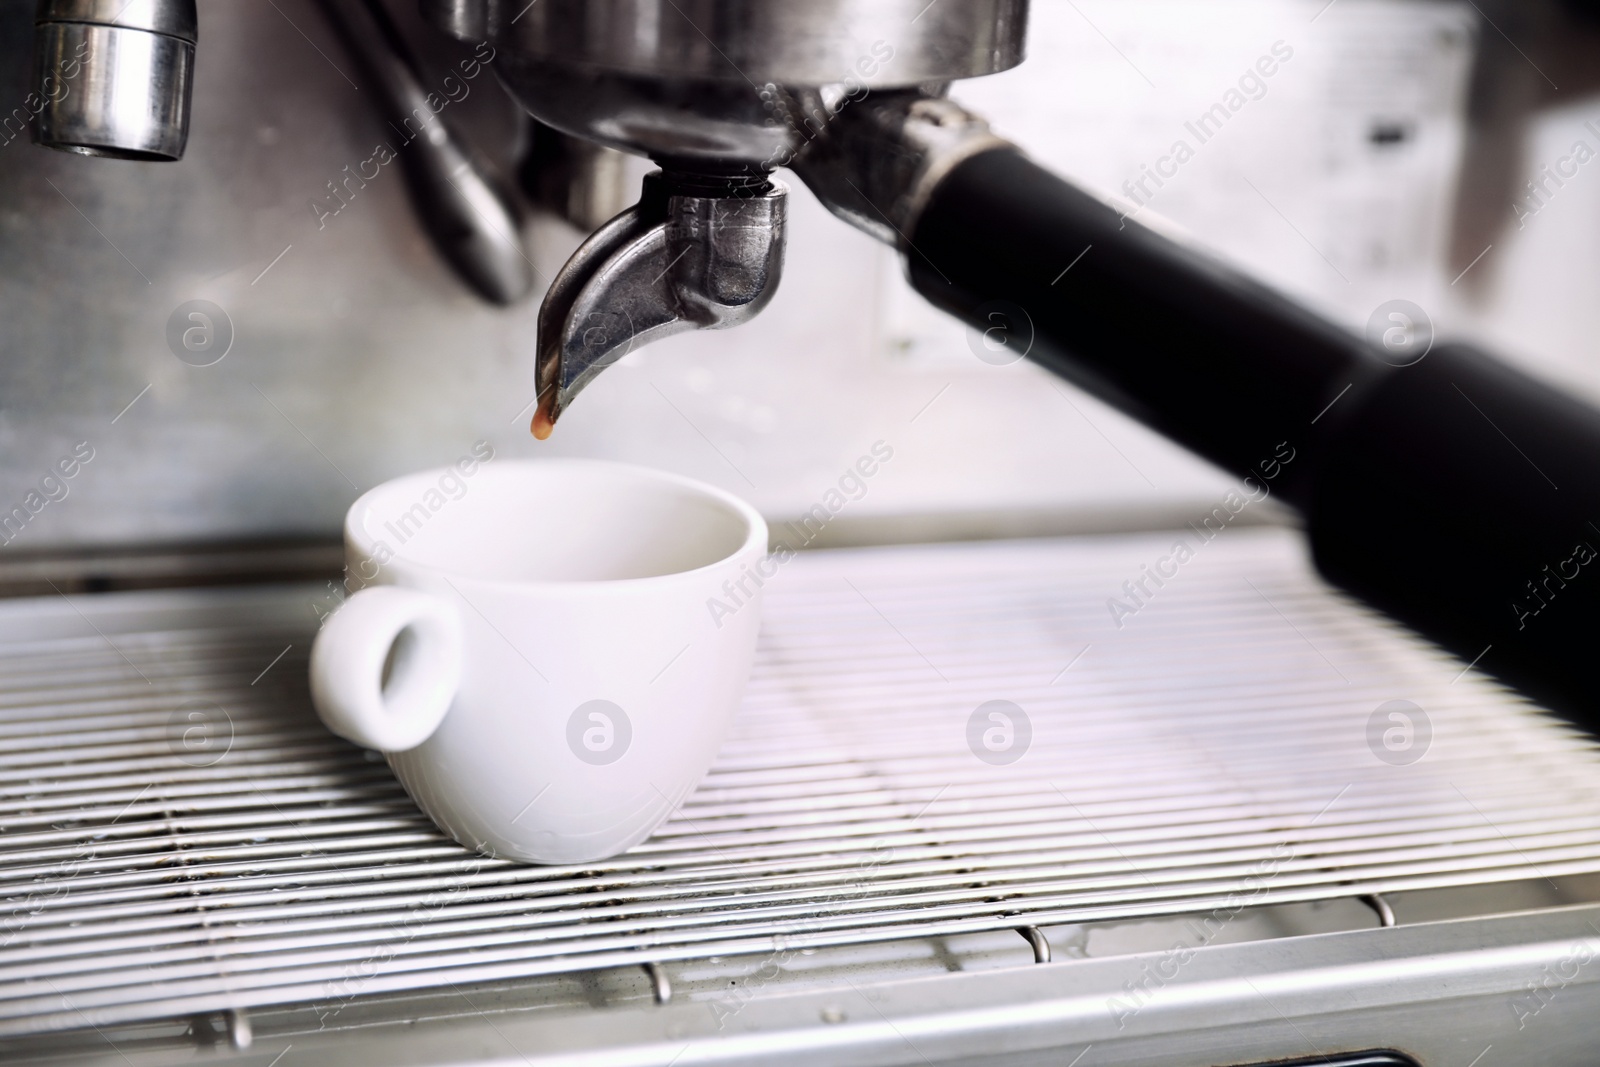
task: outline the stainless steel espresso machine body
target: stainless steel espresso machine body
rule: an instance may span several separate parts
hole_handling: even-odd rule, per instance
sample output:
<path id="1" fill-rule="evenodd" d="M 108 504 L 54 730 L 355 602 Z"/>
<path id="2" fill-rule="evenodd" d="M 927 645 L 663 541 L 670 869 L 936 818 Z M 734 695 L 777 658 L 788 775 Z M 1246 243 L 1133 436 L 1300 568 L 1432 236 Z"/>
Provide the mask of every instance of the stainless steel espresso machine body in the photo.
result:
<path id="1" fill-rule="evenodd" d="M 1145 212 L 1054 177 L 948 90 L 1024 63 L 1028 0 L 378 0 L 26 1 L 1 8 L 0 62 L 44 152 L 0 143 L 0 255 L 11 400 L 0 405 L 17 503 L 0 529 L 0 808 L 0 1057 L 18 1063 L 774 1064 L 1316 1064 L 1355 1067 L 1589 1063 L 1600 977 L 1600 749 L 1503 681 L 1587 725 L 1595 712 L 1585 523 L 1600 520 L 1600 428 L 1592 409 L 1463 345 L 1395 353 L 1187 243 Z M 480 458 L 550 449 L 709 465 L 780 520 L 759 661 L 739 728 L 703 787 L 638 851 L 583 868 L 531 868 L 469 853 L 437 834 L 377 759 L 326 734 L 308 713 L 304 658 L 319 620 L 339 604 L 337 515 L 362 487 L 470 450 Z M 981 360 L 1016 352 L 1061 377 L 1008 378 L 1002 409 L 1046 392 L 1121 456 L 1097 420 L 1118 408 L 1199 454 L 1232 479 L 1192 520 L 962 517 L 931 531 L 853 513 L 897 475 L 953 386 L 943 368 L 854 376 L 872 243 L 891 247 L 917 294 L 972 326 Z M 753 446 L 776 416 L 709 357 L 678 380 L 652 374 L 773 322 L 828 376 L 803 413 L 828 444 L 782 468 Z M 1006 442 L 1002 414 L 970 438 L 997 458 L 956 485 L 973 494 L 1014 468 L 1065 463 L 1044 435 Z M 861 448 L 850 415 L 919 389 Z M 641 186 L 638 203 L 595 215 L 623 174 Z M 1365 15 L 1285 1 L 1305 26 Z M 1460 48 L 1452 23 L 1406 46 Z M 772 353 L 723 349 L 774 380 Z M 1067 5 L 1122 60 L 1126 41 Z M 611 428 L 582 422 L 583 404 L 616 415 Z M 921 545 L 1004 533 L 1042 539 Z"/>

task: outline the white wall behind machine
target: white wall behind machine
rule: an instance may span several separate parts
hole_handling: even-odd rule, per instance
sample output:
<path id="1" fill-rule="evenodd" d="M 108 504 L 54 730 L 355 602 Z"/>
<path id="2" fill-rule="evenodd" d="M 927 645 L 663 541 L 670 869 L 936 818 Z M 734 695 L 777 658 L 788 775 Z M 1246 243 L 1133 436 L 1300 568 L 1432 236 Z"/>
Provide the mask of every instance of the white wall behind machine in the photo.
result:
<path id="1" fill-rule="evenodd" d="M 189 158 L 164 165 L 76 159 L 11 139 L 0 145 L 0 339 L 0 511 L 20 503 L 61 458 L 87 446 L 94 456 L 8 543 L 9 549 L 333 533 L 357 492 L 407 470 L 450 462 L 484 439 L 498 456 L 589 455 L 666 467 L 723 485 L 783 521 L 831 500 L 831 539 L 1166 525 L 1212 508 L 1228 478 L 1026 362 L 1004 364 L 972 332 L 920 304 L 901 280 L 893 254 L 828 215 L 794 178 L 789 253 L 780 293 L 760 319 L 734 331 L 685 335 L 632 354 L 583 393 L 546 445 L 530 439 L 536 299 L 507 311 L 478 303 L 439 262 L 410 209 L 398 169 L 385 167 L 334 216 L 312 208 L 388 134 L 355 82 L 358 72 L 309 0 L 203 5 Z M 1407 298 L 1426 308 L 1442 332 L 1477 333 L 1508 354 L 1600 393 L 1590 301 L 1574 302 L 1600 275 L 1592 234 L 1600 207 L 1600 163 L 1579 172 L 1538 216 L 1512 222 L 1461 279 L 1449 245 L 1479 19 L 1470 4 L 1307 0 L 1241 0 L 1200 5 L 1169 0 L 1035 0 L 1028 61 L 1016 71 L 957 86 L 956 95 L 1051 167 L 1204 244 L 1357 330 L 1386 299 Z M 523 143 L 520 118 L 486 75 L 445 113 L 506 169 Z M 221 361 L 200 367 L 174 357 L 165 334 L 175 308 L 202 299 L 225 309 L 234 341 Z M 0 4 L 0 94 L 26 97 L 31 3 Z M 1527 170 L 1564 156 L 1591 116 L 1577 103 L 1535 127 Z M 544 283 L 582 236 L 546 215 L 528 224 Z M 466 53 L 428 37 L 407 0 L 392 4 L 438 79 Z M 831 496 L 862 456 L 893 454 Z"/>

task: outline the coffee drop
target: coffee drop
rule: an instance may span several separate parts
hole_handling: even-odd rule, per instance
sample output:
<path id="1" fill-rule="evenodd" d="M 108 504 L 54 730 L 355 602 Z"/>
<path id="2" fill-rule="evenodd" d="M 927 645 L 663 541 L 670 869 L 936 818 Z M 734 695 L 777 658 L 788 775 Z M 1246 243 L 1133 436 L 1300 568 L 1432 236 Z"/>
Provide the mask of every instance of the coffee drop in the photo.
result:
<path id="1" fill-rule="evenodd" d="M 554 422 L 550 414 L 551 402 L 555 394 L 553 390 L 540 401 L 532 420 L 531 427 L 532 435 L 539 441 L 547 440 L 553 432 Z"/>

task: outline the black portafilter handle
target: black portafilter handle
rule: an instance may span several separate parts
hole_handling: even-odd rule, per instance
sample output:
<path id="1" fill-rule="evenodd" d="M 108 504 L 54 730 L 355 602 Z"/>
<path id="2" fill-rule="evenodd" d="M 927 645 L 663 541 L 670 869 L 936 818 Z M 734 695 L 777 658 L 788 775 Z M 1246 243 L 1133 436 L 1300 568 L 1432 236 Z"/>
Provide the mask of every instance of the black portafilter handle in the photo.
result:
<path id="1" fill-rule="evenodd" d="M 1162 235 L 1049 173 L 1012 148 L 998 148 L 966 158 L 939 181 L 905 238 L 911 282 L 924 297 L 981 330 L 1001 326 L 1036 361 L 1238 476 L 1266 486 L 1303 516 L 1316 565 L 1324 577 L 1589 730 L 1600 730 L 1600 412 L 1465 345 L 1435 345 L 1414 365 L 1391 366 L 1366 342 L 1217 260 Z"/>

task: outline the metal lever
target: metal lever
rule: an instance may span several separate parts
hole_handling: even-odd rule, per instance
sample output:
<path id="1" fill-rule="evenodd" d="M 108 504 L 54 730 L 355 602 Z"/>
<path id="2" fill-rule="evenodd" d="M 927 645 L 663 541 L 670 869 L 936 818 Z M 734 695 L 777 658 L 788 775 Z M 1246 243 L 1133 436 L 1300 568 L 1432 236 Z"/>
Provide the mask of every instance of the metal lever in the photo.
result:
<path id="1" fill-rule="evenodd" d="M 595 376 L 637 346 L 689 330 L 727 328 L 748 321 L 770 302 L 780 279 L 785 240 L 787 187 L 763 176 L 713 177 L 658 171 L 646 176 L 640 201 L 597 230 L 579 248 L 553 281 L 541 308 L 538 323 L 537 381 L 540 401 L 532 426 L 535 438 L 547 439 L 561 413 Z"/>

